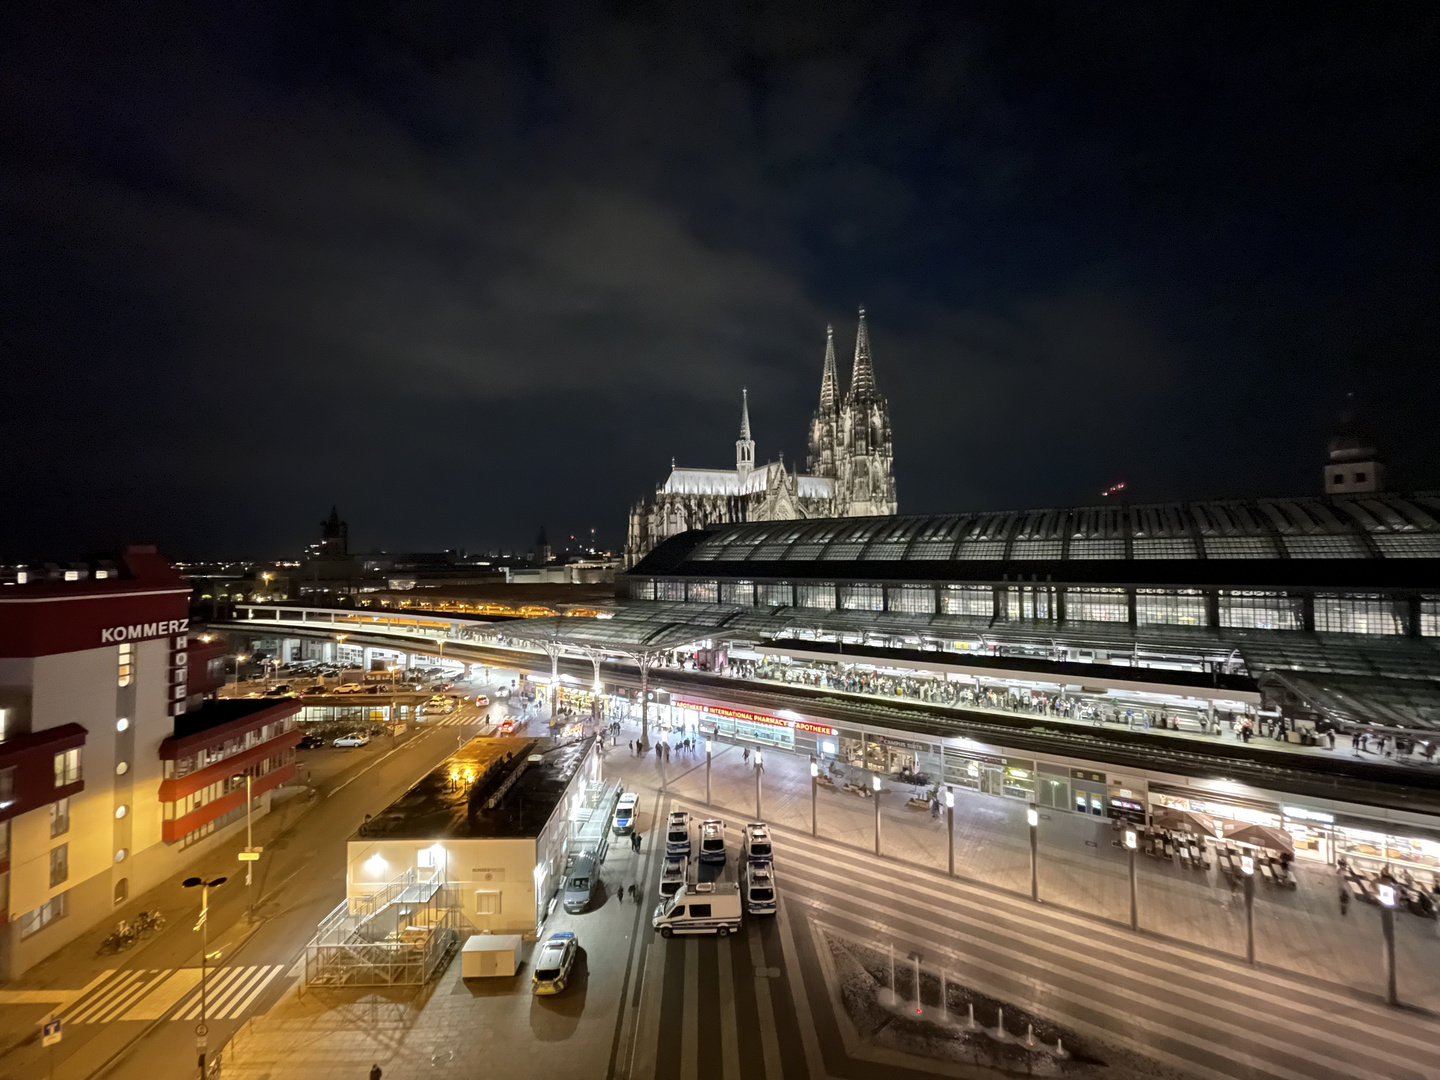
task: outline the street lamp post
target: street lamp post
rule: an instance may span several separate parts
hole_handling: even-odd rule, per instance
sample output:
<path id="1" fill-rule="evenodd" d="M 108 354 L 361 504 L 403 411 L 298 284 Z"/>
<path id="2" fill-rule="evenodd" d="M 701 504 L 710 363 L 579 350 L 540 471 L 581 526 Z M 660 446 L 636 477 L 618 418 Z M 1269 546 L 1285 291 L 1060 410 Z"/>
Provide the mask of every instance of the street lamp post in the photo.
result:
<path id="1" fill-rule="evenodd" d="M 1127 828 L 1124 832 L 1124 845 L 1127 851 L 1129 876 L 1130 926 L 1132 931 L 1138 930 L 1138 910 L 1137 887 L 1136 856 L 1138 845 L 1138 833 L 1134 828 Z"/>
<path id="2" fill-rule="evenodd" d="M 242 653 L 236 655 L 236 661 L 235 665 L 236 675 L 236 692 L 238 696 L 241 680 L 241 666 L 246 659 L 246 655 Z"/>
<path id="3" fill-rule="evenodd" d="M 707 806 L 711 804 L 711 773 L 713 750 L 713 740 L 707 738 L 705 742 L 706 756 L 706 802 Z"/>
<path id="4" fill-rule="evenodd" d="M 1387 994 L 1387 1003 L 1392 1006 L 1399 1006 L 1397 987 L 1394 912 L 1396 901 L 1396 891 L 1392 884 L 1380 884 L 1377 891 L 1381 912 Z"/>
<path id="5" fill-rule="evenodd" d="M 252 885 L 253 877 L 253 865 L 258 859 L 261 850 L 253 847 L 252 815 L 253 805 L 253 777 L 248 771 L 243 774 L 236 774 L 232 779 L 244 778 L 246 789 L 246 829 L 247 841 L 245 849 L 238 858 L 246 863 L 247 909 L 247 918 L 252 919 L 254 910 Z"/>
<path id="6" fill-rule="evenodd" d="M 199 919 L 195 927 L 202 935 L 201 976 L 200 984 L 201 992 L 200 1017 L 196 1032 L 199 1072 L 201 1080 L 206 1080 L 206 1062 L 208 1029 L 207 1022 L 208 905 L 208 891 L 225 883 L 226 877 L 222 876 L 208 881 L 199 877 L 186 878 L 182 883 L 185 888 L 197 887 L 201 888 L 201 910 Z"/>
<path id="7" fill-rule="evenodd" d="M 1037 805 L 1032 803 L 1027 807 L 1027 822 L 1029 827 L 1030 855 L 1031 900 L 1038 902 L 1038 828 L 1039 815 Z"/>
<path id="8" fill-rule="evenodd" d="M 762 784 L 763 762 L 762 751 L 756 749 L 754 765 L 756 800 L 756 821 L 763 821 L 762 796 Z"/>
<path id="9" fill-rule="evenodd" d="M 954 820 L 954 791 L 953 786 L 947 786 L 943 796 L 946 810 L 948 848 L 948 875 L 953 878 L 955 874 Z"/>
<path id="10" fill-rule="evenodd" d="M 812 837 L 818 837 L 818 823 L 817 806 L 819 765 L 813 758 L 810 762 L 812 816 Z"/>
<path id="11" fill-rule="evenodd" d="M 877 775 L 872 775 L 873 799 L 875 806 L 874 837 L 875 854 L 878 858 L 881 854 L 881 823 L 880 794 L 882 786 L 881 778 Z"/>
<path id="12" fill-rule="evenodd" d="M 1255 964 L 1255 949 L 1253 915 L 1254 885 L 1254 858 L 1248 855 L 1243 855 L 1241 859 L 1246 915 L 1246 961 L 1251 964 Z"/>

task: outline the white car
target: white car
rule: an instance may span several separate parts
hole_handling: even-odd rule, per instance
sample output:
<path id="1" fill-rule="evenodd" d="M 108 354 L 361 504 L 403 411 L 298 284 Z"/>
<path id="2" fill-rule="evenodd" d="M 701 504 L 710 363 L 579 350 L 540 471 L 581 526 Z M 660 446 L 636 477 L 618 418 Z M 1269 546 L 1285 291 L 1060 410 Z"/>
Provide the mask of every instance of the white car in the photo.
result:
<path id="1" fill-rule="evenodd" d="M 701 825 L 699 859 L 703 862 L 725 862 L 726 856 L 723 819 L 704 819 Z"/>
<path id="2" fill-rule="evenodd" d="M 564 990 L 578 951 L 578 945 L 573 931 L 554 932 L 541 948 L 537 956 L 532 976 L 532 988 L 535 995 L 548 995 L 557 994 Z"/>
<path id="3" fill-rule="evenodd" d="M 335 694 L 351 694 L 361 692 L 363 688 L 360 684 L 352 683 L 345 683 L 334 687 L 332 692 Z"/>
<path id="4" fill-rule="evenodd" d="M 351 733 L 333 739 L 332 746 L 339 748 L 343 748 L 360 747 L 368 744 L 370 737 L 368 734 L 360 733 Z"/>
<path id="5" fill-rule="evenodd" d="M 684 883 L 688 861 L 682 857 L 666 857 L 659 885 L 659 894 L 662 900 L 667 899 L 675 894 Z"/>
<path id="6" fill-rule="evenodd" d="M 614 815 L 613 824 L 613 832 L 617 835 L 624 835 L 633 832 L 636 808 L 638 801 L 638 794 L 633 792 L 625 792 L 620 795 Z"/>
<path id="7" fill-rule="evenodd" d="M 751 914 L 775 914 L 777 910 L 775 883 L 772 863 L 768 861 L 752 861 L 747 864 L 744 893 L 747 911 Z"/>

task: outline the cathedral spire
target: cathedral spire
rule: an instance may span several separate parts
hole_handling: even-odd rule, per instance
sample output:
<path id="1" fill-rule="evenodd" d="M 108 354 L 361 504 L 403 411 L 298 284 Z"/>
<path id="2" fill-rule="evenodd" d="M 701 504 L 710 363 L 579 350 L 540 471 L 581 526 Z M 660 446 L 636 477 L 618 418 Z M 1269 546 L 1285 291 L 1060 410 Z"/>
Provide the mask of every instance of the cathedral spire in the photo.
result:
<path id="1" fill-rule="evenodd" d="M 754 468 L 754 443 L 752 439 L 748 410 L 748 390 L 742 389 L 742 413 L 740 439 L 736 441 L 736 466 L 743 487 L 744 480 Z"/>
<path id="2" fill-rule="evenodd" d="M 833 325 L 827 325 L 827 340 L 824 358 L 820 404 L 821 411 L 835 409 L 838 397 L 838 382 L 834 343 Z"/>
<path id="3" fill-rule="evenodd" d="M 853 397 L 863 399 L 874 397 L 878 393 L 873 364 L 864 307 L 859 309 L 859 321 L 849 394 Z"/>

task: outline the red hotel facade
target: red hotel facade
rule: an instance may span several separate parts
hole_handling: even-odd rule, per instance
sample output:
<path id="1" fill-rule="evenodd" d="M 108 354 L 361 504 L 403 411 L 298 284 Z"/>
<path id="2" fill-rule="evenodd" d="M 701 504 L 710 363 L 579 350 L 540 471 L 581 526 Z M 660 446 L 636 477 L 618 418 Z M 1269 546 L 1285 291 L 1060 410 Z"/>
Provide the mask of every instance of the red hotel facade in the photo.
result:
<path id="1" fill-rule="evenodd" d="M 0 583 L 0 978 L 13 978 L 87 930 L 125 915 L 131 900 L 180 871 L 196 854 L 230 834 L 245 812 L 244 773 L 251 775 L 256 815 L 268 810 L 273 789 L 293 777 L 296 703 L 210 700 L 224 680 L 222 648 L 189 637 L 189 585 L 150 547 L 136 547 L 115 562 L 20 572 Z"/>

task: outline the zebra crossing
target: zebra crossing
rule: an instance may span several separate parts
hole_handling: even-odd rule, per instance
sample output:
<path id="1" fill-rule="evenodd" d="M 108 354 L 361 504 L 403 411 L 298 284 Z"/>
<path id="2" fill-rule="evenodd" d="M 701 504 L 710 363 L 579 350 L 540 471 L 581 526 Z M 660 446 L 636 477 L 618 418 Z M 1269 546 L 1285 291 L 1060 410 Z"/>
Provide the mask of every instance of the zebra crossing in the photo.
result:
<path id="1" fill-rule="evenodd" d="M 483 723 L 483 716 L 475 714 L 456 713 L 433 718 L 427 717 L 421 722 L 424 727 L 434 728 L 472 726 Z"/>
<path id="2" fill-rule="evenodd" d="M 154 1020 L 167 1016 L 173 1020 L 197 1020 L 201 1011 L 200 968 L 160 968 L 110 969 L 79 998 L 64 1009 L 62 1015 L 66 1024 L 100 1024 L 130 1020 Z M 207 975 L 205 991 L 206 1019 L 238 1019 L 244 1016 L 274 979 L 285 969 L 285 965 L 262 964 L 215 968 Z"/>

